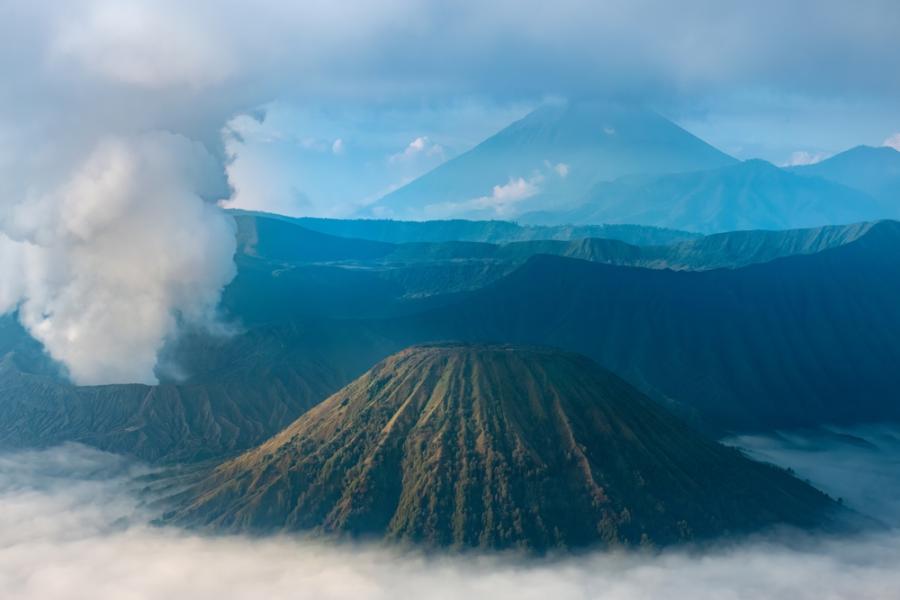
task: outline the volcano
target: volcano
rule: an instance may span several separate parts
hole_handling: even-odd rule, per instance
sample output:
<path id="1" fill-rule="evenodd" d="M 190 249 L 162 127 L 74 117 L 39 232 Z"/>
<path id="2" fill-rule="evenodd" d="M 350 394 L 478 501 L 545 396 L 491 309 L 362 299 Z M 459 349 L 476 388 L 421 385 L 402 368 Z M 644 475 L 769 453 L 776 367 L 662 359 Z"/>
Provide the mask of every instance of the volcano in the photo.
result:
<path id="1" fill-rule="evenodd" d="M 384 197 L 370 207 L 368 216 L 408 219 L 465 218 L 469 219 L 512 218 L 530 211 L 560 210 L 581 200 L 595 184 L 628 175 L 675 173 L 717 168 L 738 163 L 734 159 L 689 133 L 668 119 L 644 107 L 623 103 L 583 100 L 542 106 L 476 146 Z"/>
<path id="2" fill-rule="evenodd" d="M 744 533 L 779 524 L 812 527 L 831 521 L 838 504 L 780 468 L 752 461 L 738 451 L 705 438 L 622 380 L 585 357 L 552 349 L 498 345 L 444 344 L 417 346 L 392 355 L 262 445 L 218 466 L 178 498 L 179 507 L 166 516 L 170 521 L 194 527 L 244 531 L 310 530 L 353 537 L 378 538 L 457 548 L 522 548 L 535 551 L 592 546 L 653 546 Z"/>

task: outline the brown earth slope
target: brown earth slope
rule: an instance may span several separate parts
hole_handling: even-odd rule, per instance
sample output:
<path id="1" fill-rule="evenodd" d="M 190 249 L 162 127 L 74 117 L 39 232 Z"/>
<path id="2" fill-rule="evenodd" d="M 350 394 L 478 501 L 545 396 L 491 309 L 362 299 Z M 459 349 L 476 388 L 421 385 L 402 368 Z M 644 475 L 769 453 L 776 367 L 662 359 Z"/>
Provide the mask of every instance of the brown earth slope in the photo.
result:
<path id="1" fill-rule="evenodd" d="M 738 452 L 703 437 L 617 377 L 581 356 L 555 350 L 509 346 L 448 344 L 413 347 L 389 357 L 264 444 L 224 464 L 179 499 L 181 506 L 167 517 L 178 524 L 242 531 L 305 530 L 418 542 L 433 546 L 546 549 L 564 547 L 664 544 L 751 531 L 779 523 L 813 527 L 828 519 L 836 505 L 827 497 L 780 469 L 751 461 Z"/>

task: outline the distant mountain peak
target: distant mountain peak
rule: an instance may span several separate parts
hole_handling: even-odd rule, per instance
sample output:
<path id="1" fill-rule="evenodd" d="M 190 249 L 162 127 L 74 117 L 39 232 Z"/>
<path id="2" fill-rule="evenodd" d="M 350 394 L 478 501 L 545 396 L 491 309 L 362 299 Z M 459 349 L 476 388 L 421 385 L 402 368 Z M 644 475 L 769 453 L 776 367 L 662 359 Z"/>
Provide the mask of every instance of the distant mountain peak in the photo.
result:
<path id="1" fill-rule="evenodd" d="M 383 198 L 367 210 L 369 215 L 413 219 L 454 218 L 512 218 L 530 210 L 559 208 L 577 200 L 595 183 L 633 174 L 682 172 L 734 164 L 737 160 L 716 149 L 657 113 L 640 105 L 616 102 L 583 100 L 542 106 L 471 149 Z"/>

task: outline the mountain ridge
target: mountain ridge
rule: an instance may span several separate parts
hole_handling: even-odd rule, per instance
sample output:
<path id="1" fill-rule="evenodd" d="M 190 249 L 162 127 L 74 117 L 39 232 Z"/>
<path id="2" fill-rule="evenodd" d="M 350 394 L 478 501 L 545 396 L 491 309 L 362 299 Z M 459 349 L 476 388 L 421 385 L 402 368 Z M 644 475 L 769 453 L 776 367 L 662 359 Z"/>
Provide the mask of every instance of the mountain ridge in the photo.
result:
<path id="1" fill-rule="evenodd" d="M 895 300 L 900 292 L 900 222 L 880 222 L 855 241 L 814 254 L 789 256 L 732 270 L 684 271 L 624 267 L 538 254 L 509 275 L 453 303 L 389 325 L 407 333 L 403 341 L 452 339 L 552 345 L 587 355 L 662 403 L 678 405 L 679 412 L 721 431 L 803 426 L 818 423 L 900 418 L 900 405 L 892 401 L 900 379 L 890 365 L 900 360 L 900 311 Z"/>
<path id="2" fill-rule="evenodd" d="M 526 222 L 551 224 L 567 223 L 578 224 L 591 222 L 630 223 L 680 229 L 706 234 L 744 230 L 769 229 L 783 230 L 845 224 L 893 217 L 876 200 L 861 190 L 817 177 L 805 177 L 761 160 L 750 160 L 712 170 L 654 176 L 641 175 L 599 183 L 588 192 L 577 207 L 562 212 L 542 211 L 522 216 Z"/>
<path id="3" fill-rule="evenodd" d="M 867 419 L 900 418 L 900 408 L 892 399 L 900 383 L 892 364 L 900 360 L 900 316 L 896 301 L 900 276 L 900 223 L 890 221 L 849 227 L 707 236 L 696 243 L 711 244 L 724 263 L 748 256 L 769 262 L 736 268 L 676 271 L 608 265 L 540 255 L 479 290 L 450 294 L 439 302 L 411 304 L 399 314 L 371 317 L 381 304 L 404 292 L 400 286 L 386 297 L 366 270 L 313 267 L 317 271 L 363 274 L 359 279 L 339 279 L 324 289 L 318 276 L 296 288 L 282 265 L 236 281 L 257 303 L 250 305 L 227 290 L 224 308 L 245 326 L 228 339 L 187 334 L 163 361 L 180 367 L 183 381 L 166 380 L 166 389 L 123 394 L 124 402 L 108 405 L 117 388 L 96 389 L 89 394 L 71 385 L 12 316 L 0 318 L 0 388 L 0 446 L 24 447 L 78 440 L 108 450 L 129 453 L 154 462 L 197 459 L 196 448 L 203 438 L 232 441 L 210 446 L 209 456 L 241 451 L 267 437 L 388 354 L 415 343 L 445 339 L 553 345 L 584 354 L 622 376 L 656 400 L 718 433 L 828 423 L 856 423 Z M 685 246 L 676 254 L 682 262 L 707 261 L 708 252 Z M 811 253 L 771 259 L 772 246 Z M 246 389 L 247 408 L 225 394 Z M 216 428 L 240 431 L 245 417 L 244 435 L 223 438 Z M 433 273 L 424 272 L 418 289 L 434 283 Z M 307 302 L 307 289 L 320 289 L 323 294 Z M 185 401 L 208 409 L 187 411 Z M 464 271 L 453 281 L 473 278 Z M 167 440 L 154 448 L 149 439 Z"/>
<path id="4" fill-rule="evenodd" d="M 888 146 L 876 147 L 860 145 L 813 164 L 791 167 L 792 172 L 805 176 L 819 177 L 864 191 L 880 201 L 885 209 L 891 211 L 891 216 L 895 218 L 900 217 L 900 151 Z"/>

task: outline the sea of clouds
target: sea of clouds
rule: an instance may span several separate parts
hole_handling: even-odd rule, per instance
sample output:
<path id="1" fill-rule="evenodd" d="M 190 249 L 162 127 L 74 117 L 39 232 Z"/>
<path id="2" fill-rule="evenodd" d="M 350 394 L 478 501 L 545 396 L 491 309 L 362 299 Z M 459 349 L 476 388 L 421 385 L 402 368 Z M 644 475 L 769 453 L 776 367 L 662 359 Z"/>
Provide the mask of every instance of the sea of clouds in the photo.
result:
<path id="1" fill-rule="evenodd" d="M 900 514 L 900 428 L 879 427 L 843 432 L 789 434 L 733 440 L 759 456 L 773 457 L 861 510 L 886 522 L 884 531 L 849 537 L 764 537 L 716 547 L 651 554 L 598 552 L 576 557 L 541 560 L 501 556 L 439 556 L 380 546 L 341 544 L 295 537 L 250 538 L 238 536 L 208 537 L 148 524 L 154 515 L 144 491 L 150 469 L 129 460 L 78 445 L 0 455 L 0 597 L 7 599 L 258 599 L 481 599 L 687 599 L 892 599 L 900 597 L 900 531 L 890 528 Z"/>

